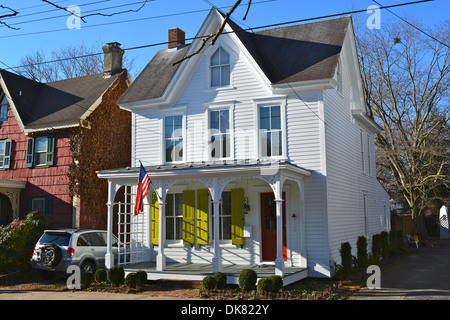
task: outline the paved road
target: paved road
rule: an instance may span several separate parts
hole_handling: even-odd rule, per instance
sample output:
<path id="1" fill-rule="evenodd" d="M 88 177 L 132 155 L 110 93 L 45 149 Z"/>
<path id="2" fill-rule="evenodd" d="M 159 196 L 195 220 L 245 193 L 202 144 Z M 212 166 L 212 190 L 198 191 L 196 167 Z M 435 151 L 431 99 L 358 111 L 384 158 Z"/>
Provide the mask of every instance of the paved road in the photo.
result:
<path id="1" fill-rule="evenodd" d="M 450 245 L 445 246 L 438 246 L 431 248 L 420 248 L 413 254 L 399 258 L 394 264 L 385 268 L 381 267 L 381 289 L 364 289 L 351 298 L 354 300 L 450 300 Z"/>

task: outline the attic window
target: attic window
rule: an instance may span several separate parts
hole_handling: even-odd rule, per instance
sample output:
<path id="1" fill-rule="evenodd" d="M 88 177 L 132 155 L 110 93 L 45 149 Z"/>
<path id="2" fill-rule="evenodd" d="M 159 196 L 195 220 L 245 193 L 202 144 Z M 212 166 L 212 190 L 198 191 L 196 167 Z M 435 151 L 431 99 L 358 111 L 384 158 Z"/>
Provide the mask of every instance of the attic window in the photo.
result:
<path id="1" fill-rule="evenodd" d="M 7 119 L 8 101 L 6 97 L 7 96 L 3 96 L 0 103 L 0 122 L 6 122 L 7 120 Z"/>
<path id="2" fill-rule="evenodd" d="M 230 55 L 220 46 L 211 57 L 210 60 L 210 75 L 211 87 L 226 86 L 230 85 Z"/>

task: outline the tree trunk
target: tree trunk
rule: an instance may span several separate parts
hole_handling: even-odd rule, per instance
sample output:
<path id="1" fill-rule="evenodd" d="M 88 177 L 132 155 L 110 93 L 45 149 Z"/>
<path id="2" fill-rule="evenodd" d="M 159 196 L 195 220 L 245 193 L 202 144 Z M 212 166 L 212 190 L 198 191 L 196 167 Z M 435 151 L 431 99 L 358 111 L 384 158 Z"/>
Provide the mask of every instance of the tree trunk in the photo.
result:
<path id="1" fill-rule="evenodd" d="M 426 238 L 427 238 L 427 234 L 426 230 L 425 221 L 423 213 L 423 210 L 418 209 L 420 208 L 413 208 L 415 207 L 411 208 L 412 217 L 413 229 L 415 234 L 418 235 L 420 241 Z"/>

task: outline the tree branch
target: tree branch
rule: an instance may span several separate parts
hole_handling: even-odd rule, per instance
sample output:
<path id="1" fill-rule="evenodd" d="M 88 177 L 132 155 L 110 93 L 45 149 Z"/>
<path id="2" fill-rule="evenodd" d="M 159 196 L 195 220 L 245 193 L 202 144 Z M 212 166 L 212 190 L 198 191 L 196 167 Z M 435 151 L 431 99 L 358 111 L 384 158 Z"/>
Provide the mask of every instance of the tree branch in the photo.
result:
<path id="1" fill-rule="evenodd" d="M 202 41 L 202 43 L 199 49 L 198 49 L 193 53 L 184 57 L 181 59 L 173 63 L 173 67 L 174 66 L 200 53 L 203 48 L 205 47 L 207 42 L 212 38 L 210 45 L 213 46 L 216 42 L 223 31 L 231 15 L 240 4 L 241 4 L 242 0 L 237 0 L 236 2 L 224 18 L 224 19 L 217 31 L 207 36 Z M 248 1 L 246 13 L 243 18 L 243 20 L 245 20 L 249 11 L 251 4 L 251 0 Z"/>
<path id="2" fill-rule="evenodd" d="M 6 9 L 12 12 L 6 14 L 0 15 L 0 24 L 4 25 L 9 28 L 12 29 L 17 30 L 19 29 L 11 26 L 7 23 L 3 21 L 1 21 L 2 19 L 11 17 L 16 16 L 19 12 L 9 7 L 8 7 L 1 5 L 0 4 L 0 9 Z"/>

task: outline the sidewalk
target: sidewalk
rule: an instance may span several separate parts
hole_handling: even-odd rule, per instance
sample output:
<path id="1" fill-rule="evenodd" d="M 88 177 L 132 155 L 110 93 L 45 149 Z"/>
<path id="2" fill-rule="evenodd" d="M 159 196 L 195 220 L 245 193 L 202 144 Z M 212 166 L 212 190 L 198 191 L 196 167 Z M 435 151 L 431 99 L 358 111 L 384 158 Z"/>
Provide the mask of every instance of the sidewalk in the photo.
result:
<path id="1" fill-rule="evenodd" d="M 76 291 L 55 291 L 39 290 L 33 291 L 0 289 L 0 300 L 132 300 L 136 301 L 139 300 L 181 300 L 177 297 L 159 296 L 154 296 L 147 294 L 130 294 L 110 293 L 98 292 Z"/>
<path id="2" fill-rule="evenodd" d="M 431 248 L 419 248 L 416 252 L 398 259 L 393 266 L 385 268 L 381 267 L 381 289 L 365 289 L 354 295 L 350 300 L 450 300 L 450 245 L 438 246 Z"/>

